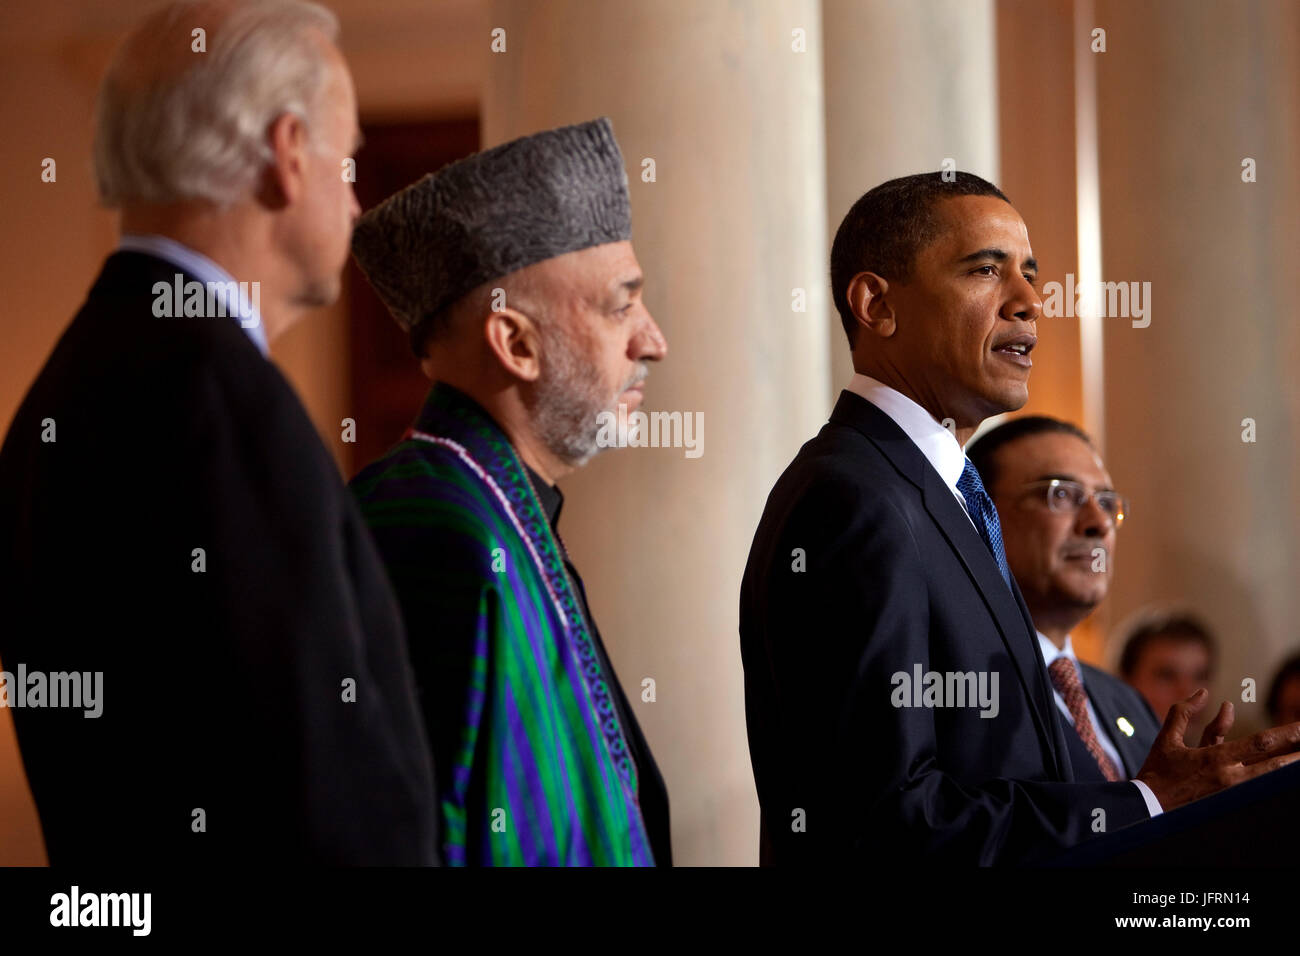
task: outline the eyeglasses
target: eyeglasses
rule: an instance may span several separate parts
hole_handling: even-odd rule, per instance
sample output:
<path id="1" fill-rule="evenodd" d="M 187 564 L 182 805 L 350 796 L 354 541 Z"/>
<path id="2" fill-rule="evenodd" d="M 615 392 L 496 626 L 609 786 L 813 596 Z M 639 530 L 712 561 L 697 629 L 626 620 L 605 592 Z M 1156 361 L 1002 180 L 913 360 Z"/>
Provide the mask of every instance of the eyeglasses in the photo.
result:
<path id="1" fill-rule="evenodd" d="M 1092 492 L 1077 482 L 1061 479 L 1049 479 L 1025 485 L 1025 489 L 1038 491 L 1052 511 L 1060 513 L 1076 514 L 1090 498 L 1095 501 L 1098 507 L 1111 521 L 1116 528 L 1123 524 L 1129 510 L 1127 500 L 1117 492 L 1105 490 Z"/>

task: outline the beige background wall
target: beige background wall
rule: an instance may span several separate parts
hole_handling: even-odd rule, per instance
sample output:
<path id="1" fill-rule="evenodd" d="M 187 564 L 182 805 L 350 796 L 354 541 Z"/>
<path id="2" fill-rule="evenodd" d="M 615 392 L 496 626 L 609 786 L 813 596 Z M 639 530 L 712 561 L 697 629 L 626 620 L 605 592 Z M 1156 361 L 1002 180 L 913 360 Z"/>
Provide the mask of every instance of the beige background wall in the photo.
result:
<path id="1" fill-rule="evenodd" d="M 1138 4 L 1100 0 L 1097 19 L 1108 26 L 1108 52 L 1097 59 L 1104 274 L 1108 279 L 1152 282 L 1152 317 L 1146 329 L 1120 319 L 1105 319 L 1108 454 L 1112 471 L 1134 499 L 1132 527 L 1127 526 L 1113 610 L 1117 619 L 1144 601 L 1186 599 L 1202 613 L 1221 639 L 1223 658 L 1216 690 L 1235 699 L 1239 720 L 1263 726 L 1263 697 L 1270 674 L 1285 653 L 1300 648 L 1300 484 L 1300 316 L 1295 291 L 1300 238 L 1300 5 L 1282 0 L 1221 6 L 1160 0 Z M 1241 703 L 1241 680 L 1250 676 L 1260 683 L 1260 703 Z M 1248 156 L 1258 163 L 1258 182 L 1243 183 L 1241 163 Z M 1257 442 L 1241 441 L 1245 417 L 1257 422 Z"/>

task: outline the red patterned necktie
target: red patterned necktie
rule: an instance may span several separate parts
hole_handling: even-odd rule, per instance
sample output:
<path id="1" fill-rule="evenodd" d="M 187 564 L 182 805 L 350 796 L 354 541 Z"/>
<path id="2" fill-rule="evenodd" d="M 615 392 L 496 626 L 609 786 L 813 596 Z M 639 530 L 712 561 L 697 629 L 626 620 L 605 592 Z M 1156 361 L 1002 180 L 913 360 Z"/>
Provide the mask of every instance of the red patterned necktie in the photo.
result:
<path id="1" fill-rule="evenodd" d="M 1124 779 L 1113 762 L 1102 749 L 1087 710 L 1086 697 L 1077 669 L 1072 659 L 1063 655 L 1054 659 L 1048 669 L 1053 686 L 1062 696 L 1073 719 L 1075 730 L 1090 754 L 1094 757 L 1107 780 L 1112 782 Z"/>

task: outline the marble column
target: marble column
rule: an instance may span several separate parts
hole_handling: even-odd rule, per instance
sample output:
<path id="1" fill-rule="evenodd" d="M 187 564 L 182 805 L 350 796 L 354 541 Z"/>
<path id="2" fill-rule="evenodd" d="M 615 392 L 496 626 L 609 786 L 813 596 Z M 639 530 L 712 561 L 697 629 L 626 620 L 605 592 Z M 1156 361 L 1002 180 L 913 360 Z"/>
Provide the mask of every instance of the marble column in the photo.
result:
<path id="1" fill-rule="evenodd" d="M 828 246 L 843 216 L 864 192 L 893 177 L 941 169 L 946 159 L 953 160 L 956 168 L 998 182 L 998 78 L 995 54 L 995 21 L 993 0 L 823 0 Z M 853 375 L 847 340 L 834 306 L 828 312 L 832 350 L 830 387 L 832 399 Z"/>

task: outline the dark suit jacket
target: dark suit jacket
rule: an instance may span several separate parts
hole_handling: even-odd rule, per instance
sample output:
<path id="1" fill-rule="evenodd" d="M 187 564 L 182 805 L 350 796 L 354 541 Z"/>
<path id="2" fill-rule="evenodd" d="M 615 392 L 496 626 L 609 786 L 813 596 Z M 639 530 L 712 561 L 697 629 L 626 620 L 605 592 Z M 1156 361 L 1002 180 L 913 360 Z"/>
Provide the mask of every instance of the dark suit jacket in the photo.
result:
<path id="1" fill-rule="evenodd" d="M 1144 698 L 1133 688 L 1118 678 L 1080 661 L 1084 686 L 1102 725 L 1101 730 L 1107 735 L 1121 755 L 1127 775 L 1131 778 L 1137 774 L 1145 760 L 1160 729 L 1160 724 Z M 1124 733 L 1117 723 L 1122 716 L 1134 730 L 1131 736 Z"/>
<path id="2" fill-rule="evenodd" d="M 989 551 L 947 486 L 896 422 L 863 398 L 844 391 L 826 427 L 800 450 L 769 496 L 742 582 L 740 625 L 750 751 L 763 815 L 764 862 L 797 863 L 945 861 L 984 864 L 1041 860 L 1090 836 L 1101 809 L 1108 831 L 1148 817 L 1140 792 L 1130 783 L 1076 784 L 1034 630 L 1018 590 L 1009 589 Z M 924 672 L 998 674 L 998 715 L 981 718 L 979 707 L 895 707 L 896 673 L 911 674 L 918 664 Z"/>
<path id="3" fill-rule="evenodd" d="M 437 861 L 433 778 L 396 603 L 369 537 L 331 459 L 289 385 L 232 318 L 153 318 L 153 284 L 171 281 L 178 269 L 152 256 L 122 252 L 111 257 L 22 404 L 0 452 L 0 657 L 7 670 L 102 672 L 103 716 L 87 719 L 79 709 L 13 709 L 19 742 L 52 863 L 423 864 Z M 45 420 L 53 420 L 56 441 L 42 442 Z M 207 832 L 197 832 L 195 810 L 202 810 Z M 193 570 L 201 547 L 207 570 Z"/>

